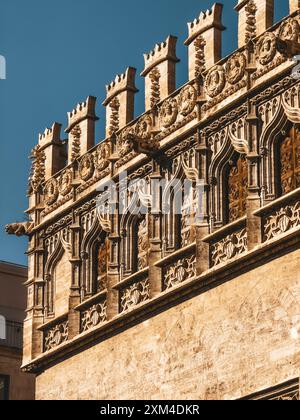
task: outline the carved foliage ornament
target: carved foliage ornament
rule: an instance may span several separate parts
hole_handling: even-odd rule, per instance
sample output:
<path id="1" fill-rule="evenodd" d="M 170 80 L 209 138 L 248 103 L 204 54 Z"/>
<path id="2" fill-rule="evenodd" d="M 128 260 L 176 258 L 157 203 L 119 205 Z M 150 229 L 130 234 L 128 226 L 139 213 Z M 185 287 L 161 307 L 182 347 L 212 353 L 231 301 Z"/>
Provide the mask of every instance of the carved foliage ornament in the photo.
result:
<path id="1" fill-rule="evenodd" d="M 220 94 L 223 90 L 225 86 L 225 74 L 224 70 L 222 66 L 218 65 L 218 66 L 213 67 L 209 72 L 206 78 L 206 88 L 207 92 L 210 97 L 215 97 Z"/>
<path id="2" fill-rule="evenodd" d="M 61 195 L 66 196 L 72 190 L 73 174 L 71 169 L 67 169 L 61 176 L 59 180 L 59 184 L 58 188 Z"/>
<path id="3" fill-rule="evenodd" d="M 294 228 L 300 226 L 300 204 L 298 201 L 296 204 L 289 206 L 283 208 L 271 215 L 267 217 L 265 222 L 264 231 L 265 241 L 270 240 L 280 235 L 285 233 Z"/>
<path id="4" fill-rule="evenodd" d="M 185 87 L 184 87 L 181 92 L 179 96 L 179 110 L 181 114 L 181 115 L 186 116 L 190 114 L 194 109 L 196 104 L 197 98 L 197 93 L 194 87 L 190 85 L 189 85 Z"/>
<path id="5" fill-rule="evenodd" d="M 211 257 L 212 267 L 228 261 L 237 256 L 242 254 L 247 251 L 247 232 L 245 228 L 239 232 L 229 235 L 225 238 L 217 243 L 213 244 L 211 248 Z"/>
<path id="6" fill-rule="evenodd" d="M 57 347 L 62 344 L 68 340 L 68 321 L 67 321 L 55 326 L 49 330 L 45 333 L 44 342 L 44 349 L 46 352 L 51 350 Z"/>
<path id="7" fill-rule="evenodd" d="M 121 297 L 121 312 L 124 312 L 134 307 L 143 302 L 147 301 L 150 297 L 150 288 L 149 281 L 150 280 L 146 279 L 129 287 L 122 292 Z"/>
<path id="8" fill-rule="evenodd" d="M 170 98 L 172 99 L 167 99 L 162 105 L 159 113 L 160 121 L 163 127 L 166 128 L 170 126 L 175 123 L 178 115 L 178 104 L 176 99 L 174 98 Z"/>
<path id="9" fill-rule="evenodd" d="M 194 254 L 193 256 L 187 257 L 179 260 L 175 263 L 166 269 L 164 281 L 165 289 L 169 289 L 183 282 L 196 276 L 196 258 Z"/>
<path id="10" fill-rule="evenodd" d="M 45 200 L 45 202 L 47 205 L 51 205 L 57 200 L 59 192 L 58 191 L 58 187 L 57 180 L 55 179 L 50 179 L 47 183 L 44 190 Z"/>
<path id="11" fill-rule="evenodd" d="M 271 62 L 274 58 L 276 54 L 277 50 L 276 42 L 276 38 L 274 34 L 269 32 L 264 35 L 259 41 L 257 45 L 257 56 L 260 64 L 265 65 Z"/>
<path id="12" fill-rule="evenodd" d="M 79 167 L 79 173 L 80 177 L 83 181 L 87 181 L 88 180 L 93 176 L 94 170 L 95 169 L 94 164 L 93 157 L 89 154 L 90 155 L 85 155 L 81 160 Z"/>
<path id="13" fill-rule="evenodd" d="M 90 308 L 82 313 L 81 324 L 81 331 L 84 332 L 96 327 L 97 326 L 103 323 L 107 320 L 107 303 L 105 300 L 105 302 L 98 304 L 95 305 Z"/>
<path id="14" fill-rule="evenodd" d="M 226 72 L 226 77 L 228 82 L 233 85 L 237 83 L 244 77 L 246 65 L 246 59 L 243 53 L 237 53 L 230 58 L 226 64 L 225 70 Z"/>

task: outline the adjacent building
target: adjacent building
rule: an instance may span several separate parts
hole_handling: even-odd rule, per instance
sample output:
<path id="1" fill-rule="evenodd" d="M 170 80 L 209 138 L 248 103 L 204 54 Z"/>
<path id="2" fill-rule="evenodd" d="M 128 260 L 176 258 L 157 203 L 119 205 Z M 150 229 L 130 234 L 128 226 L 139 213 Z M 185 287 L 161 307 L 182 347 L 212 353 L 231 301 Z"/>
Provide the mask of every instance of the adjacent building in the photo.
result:
<path id="1" fill-rule="evenodd" d="M 68 114 L 67 139 L 61 136 L 61 124 L 55 123 L 41 135 L 32 155 L 33 162 L 29 188 L 29 222 L 6 226 L 9 234 L 28 235 L 27 317 L 25 321 L 23 370 L 37 375 L 37 399 L 171 399 L 235 400 L 242 399 L 299 400 L 300 350 L 300 79 L 294 57 L 300 53 L 300 1 L 290 0 L 290 16 L 274 24 L 274 0 L 239 0 L 236 9 L 239 18 L 238 49 L 226 58 L 222 58 L 222 5 L 218 3 L 189 24 L 186 42 L 189 56 L 189 80 L 176 91 L 177 38 L 171 35 L 145 56 L 145 113 L 134 120 L 135 69 L 130 67 L 107 86 L 106 107 L 106 138 L 95 144 L 96 98 L 90 97 Z M 186 180 L 189 187 L 181 188 Z"/>
<path id="2" fill-rule="evenodd" d="M 35 377 L 21 372 L 23 339 L 23 322 L 25 318 L 26 300 L 26 291 L 23 284 L 27 281 L 27 267 L 0 261 L 0 400 L 30 400 L 34 399 L 35 391 Z"/>

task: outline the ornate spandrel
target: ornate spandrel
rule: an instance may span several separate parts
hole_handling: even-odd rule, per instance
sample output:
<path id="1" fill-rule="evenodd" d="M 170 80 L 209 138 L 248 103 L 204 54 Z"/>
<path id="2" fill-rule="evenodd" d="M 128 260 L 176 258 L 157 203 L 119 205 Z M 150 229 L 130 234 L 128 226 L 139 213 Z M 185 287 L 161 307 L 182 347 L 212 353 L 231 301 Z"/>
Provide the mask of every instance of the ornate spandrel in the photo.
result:
<path id="1" fill-rule="evenodd" d="M 288 136 L 281 142 L 280 147 L 280 169 L 281 191 L 283 195 L 291 192 L 300 186 L 300 133 L 294 126 L 290 131 Z"/>
<path id="2" fill-rule="evenodd" d="M 240 156 L 235 162 L 231 162 L 229 167 L 228 178 L 228 218 L 230 223 L 233 222 L 242 217 L 246 214 L 247 205 L 248 187 L 248 167 L 247 160 L 245 156 Z"/>

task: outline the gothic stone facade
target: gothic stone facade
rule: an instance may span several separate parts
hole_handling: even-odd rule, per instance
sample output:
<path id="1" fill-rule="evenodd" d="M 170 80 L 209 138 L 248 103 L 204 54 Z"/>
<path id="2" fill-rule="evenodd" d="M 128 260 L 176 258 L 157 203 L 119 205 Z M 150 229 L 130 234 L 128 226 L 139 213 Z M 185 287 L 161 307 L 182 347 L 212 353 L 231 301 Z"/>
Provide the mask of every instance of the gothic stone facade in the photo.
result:
<path id="1" fill-rule="evenodd" d="M 104 105 L 107 111 L 105 140 L 95 145 L 96 98 L 90 97 L 68 114 L 67 141 L 61 139 L 61 125 L 56 123 L 39 137 L 39 143 L 33 151 L 29 191 L 29 222 L 6 226 L 8 233 L 29 236 L 29 277 L 27 282 L 28 296 L 23 369 L 37 374 L 37 398 L 42 399 L 92 398 L 103 399 L 242 399 L 299 399 L 300 351 L 300 81 L 295 72 L 293 57 L 300 52 L 300 1 L 290 0 L 290 16 L 273 25 L 274 0 L 240 0 L 236 8 L 239 18 L 239 49 L 224 60 L 221 55 L 222 26 L 222 5 L 216 4 L 188 26 L 189 82 L 176 91 L 176 37 L 170 36 L 145 57 L 145 113 L 134 121 L 135 69 L 129 68 L 108 86 Z M 175 193 L 169 195 L 169 213 L 162 210 L 168 198 L 152 188 L 154 180 L 163 180 L 170 186 L 175 179 L 188 179 L 192 185 L 192 201 L 198 202 L 198 179 L 203 183 L 203 217 L 189 223 L 191 208 L 181 194 L 182 214 L 176 215 L 174 209 Z M 126 170 L 129 181 L 142 180 L 132 189 L 123 189 L 119 174 Z M 116 182 L 115 196 L 111 197 L 98 189 L 110 179 Z M 152 211 L 133 214 L 130 210 L 135 202 Z M 113 202 L 115 211 L 112 215 L 106 210 Z M 150 209 L 153 193 L 158 204 Z M 96 206 L 100 196 L 103 206 Z"/>

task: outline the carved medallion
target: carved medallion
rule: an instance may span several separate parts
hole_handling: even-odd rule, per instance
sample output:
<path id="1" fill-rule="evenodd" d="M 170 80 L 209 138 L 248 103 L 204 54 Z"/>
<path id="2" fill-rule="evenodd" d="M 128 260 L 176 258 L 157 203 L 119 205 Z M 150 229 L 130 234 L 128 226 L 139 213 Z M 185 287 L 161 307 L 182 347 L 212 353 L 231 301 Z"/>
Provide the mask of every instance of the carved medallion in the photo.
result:
<path id="1" fill-rule="evenodd" d="M 47 182 L 47 183 L 44 190 L 45 197 L 45 201 L 47 205 L 51 205 L 57 200 L 58 196 L 58 187 L 56 179 L 52 179 Z"/>
<path id="2" fill-rule="evenodd" d="M 97 151 L 95 155 L 95 165 L 97 170 L 100 171 L 104 170 L 105 169 L 109 166 L 109 160 L 111 153 L 110 145 L 107 143 L 103 143 L 98 146 Z"/>
<path id="3" fill-rule="evenodd" d="M 276 44 L 276 38 L 274 34 L 272 33 L 266 33 L 259 41 L 257 47 L 257 54 L 260 64 L 265 65 L 269 63 L 273 60 L 275 56 L 277 51 Z"/>
<path id="4" fill-rule="evenodd" d="M 59 180 L 59 191 L 61 195 L 66 196 L 72 189 L 73 176 L 72 171 L 71 169 L 67 169 L 61 176 Z"/>
<path id="5" fill-rule="evenodd" d="M 132 129 L 131 127 L 129 128 L 125 128 L 120 134 L 117 139 L 117 149 L 118 153 L 121 158 L 132 152 L 133 148 L 132 133 Z"/>
<path id="6" fill-rule="evenodd" d="M 226 69 L 225 67 L 227 81 L 231 84 L 233 85 L 240 81 L 244 76 L 245 72 L 246 64 L 246 59 L 243 53 L 237 53 L 230 58 L 226 64 Z"/>
<path id="7" fill-rule="evenodd" d="M 175 123 L 178 115 L 178 106 L 177 101 L 174 97 L 170 99 L 166 100 L 162 105 L 159 113 L 160 121 L 163 127 L 166 128 L 170 126 Z"/>
<path id="8" fill-rule="evenodd" d="M 150 139 L 152 134 L 153 125 L 153 121 L 151 116 L 148 114 L 146 115 L 144 115 L 138 122 L 135 128 L 135 132 L 136 136 L 140 139 Z"/>
<path id="9" fill-rule="evenodd" d="M 206 78 L 206 88 L 207 92 L 210 97 L 215 97 L 220 94 L 223 90 L 225 86 L 225 74 L 224 70 L 222 66 L 216 66 L 210 70 Z"/>
<path id="10" fill-rule="evenodd" d="M 79 174 L 81 179 L 85 181 L 86 181 L 91 178 L 94 172 L 94 164 L 93 159 L 91 155 L 87 155 L 82 158 L 82 159 L 79 166 Z"/>
<path id="11" fill-rule="evenodd" d="M 296 42 L 298 42 L 300 31 L 300 26 L 297 20 L 296 19 L 292 19 L 282 23 L 282 24 L 279 31 L 279 38 L 283 40 L 288 40 Z"/>
<path id="12" fill-rule="evenodd" d="M 186 116 L 190 114 L 194 109 L 196 104 L 197 97 L 197 93 L 194 87 L 190 85 L 184 87 L 181 92 L 179 98 L 179 110 L 181 115 Z"/>

